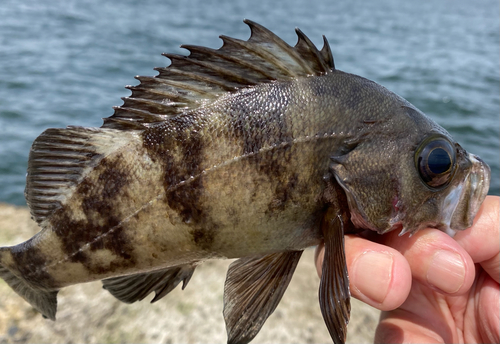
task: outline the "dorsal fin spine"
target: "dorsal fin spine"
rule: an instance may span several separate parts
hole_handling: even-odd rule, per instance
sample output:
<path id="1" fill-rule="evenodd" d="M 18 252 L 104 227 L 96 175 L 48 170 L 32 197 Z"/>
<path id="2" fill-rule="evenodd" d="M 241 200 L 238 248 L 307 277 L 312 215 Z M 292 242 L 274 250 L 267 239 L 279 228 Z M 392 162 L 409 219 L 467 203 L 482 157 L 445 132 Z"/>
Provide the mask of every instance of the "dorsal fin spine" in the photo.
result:
<path id="1" fill-rule="evenodd" d="M 328 67 L 322 58 L 319 51 L 318 50 L 309 38 L 298 28 L 295 29 L 295 30 L 298 37 L 298 42 L 296 45 L 297 48 L 305 48 L 311 55 L 322 69 L 326 71 L 328 70 Z"/>
<path id="2" fill-rule="evenodd" d="M 141 84 L 134 86 L 129 86 L 125 87 L 132 91 L 132 95 L 131 97 L 138 93 L 148 93 L 151 95 L 157 95 L 163 98 L 159 99 L 169 99 L 173 101 L 186 103 L 189 102 L 189 97 L 183 96 L 178 93 L 170 92 L 164 89 L 160 89 L 152 86 L 157 86 L 157 79 L 154 77 L 138 76 L 135 78 L 141 82 Z"/>
<path id="3" fill-rule="evenodd" d="M 150 106 L 160 106 L 164 103 L 163 102 L 151 99 L 142 98 L 138 97 L 122 97 L 122 100 L 124 101 L 124 105 L 126 102 L 128 106 L 131 103 L 137 103 L 144 104 Z"/>
<path id="4" fill-rule="evenodd" d="M 233 63 L 236 65 L 240 65 L 247 68 L 252 71 L 259 73 L 262 76 L 270 80 L 273 79 L 272 76 L 263 69 L 258 67 L 256 64 L 250 63 L 246 61 L 236 57 L 226 54 L 222 52 L 224 47 L 223 45 L 220 50 L 216 50 L 204 47 L 192 45 L 181 45 L 181 47 L 186 49 L 192 53 L 200 53 L 206 55 L 210 54 L 219 58 Z"/>
<path id="5" fill-rule="evenodd" d="M 280 38 L 272 32 L 261 25 L 245 18 L 244 22 L 251 28 L 252 34 L 249 40 L 250 42 L 253 37 L 257 36 L 259 32 L 262 33 L 272 39 L 272 41 L 284 51 L 299 65 L 305 70 L 307 74 L 312 74 L 315 72 L 308 66 L 304 62 L 293 48 Z"/>
<path id="6" fill-rule="evenodd" d="M 137 122 L 129 119 L 125 119 L 117 117 L 109 117 L 103 119 L 104 122 L 103 127 L 114 129 L 118 129 L 122 130 L 126 129 L 135 130 L 142 130 L 146 127 L 144 127 L 144 123 L 140 122 Z"/>
<path id="7" fill-rule="evenodd" d="M 201 75 L 197 73 L 193 72 L 184 71 L 176 68 L 172 68 L 170 69 L 165 69 L 166 72 L 177 75 L 185 77 L 193 80 L 197 80 L 203 82 L 207 84 L 212 84 L 221 88 L 226 91 L 231 91 L 235 89 L 239 85 L 233 84 L 233 85 L 220 81 L 213 77 L 205 74 Z"/>
<path id="8" fill-rule="evenodd" d="M 277 81 L 290 81 L 297 77 L 319 76 L 334 70 L 333 58 L 327 40 L 323 35 L 324 45 L 320 52 L 316 47 L 301 31 L 297 29 L 298 43 L 293 47 L 264 27 L 249 20 L 245 20 L 251 31 L 250 38 L 245 41 L 221 35 L 223 46 L 216 50 L 202 47 L 186 45 L 181 46 L 191 51 L 189 56 L 163 54 L 173 61 L 169 67 L 155 69 L 160 73 L 154 77 L 137 76 L 140 85 L 126 87 L 132 91 L 132 96 L 126 98 L 123 105 L 115 108 L 115 113 L 104 121 L 103 128 L 124 129 L 145 129 L 148 123 L 155 123 L 198 108 L 202 104 L 206 105 L 218 99 L 220 95 L 250 86 Z"/>
<path id="9" fill-rule="evenodd" d="M 333 55 L 328 41 L 325 35 L 323 35 L 323 46 L 320 52 L 321 52 L 323 57 L 327 64 L 329 68 L 329 70 L 335 70 L 335 67 Z"/>
<path id="10" fill-rule="evenodd" d="M 168 54 L 161 54 L 163 55 L 171 59 L 171 60 L 176 59 L 182 59 L 183 62 L 188 63 L 202 67 L 212 71 L 217 75 L 223 76 L 227 79 L 233 80 L 237 82 L 239 87 L 247 85 L 255 84 L 251 79 L 243 78 L 241 74 L 236 73 L 227 68 L 223 68 L 213 63 L 204 61 L 198 59 L 190 58 L 187 56 Z"/>
<path id="11" fill-rule="evenodd" d="M 162 68 L 156 68 L 154 69 L 160 72 L 160 73 L 161 74 L 156 77 L 156 82 L 171 86 L 179 89 L 183 89 L 200 94 L 201 95 L 209 95 L 209 98 L 213 98 L 211 96 L 212 93 L 199 87 L 195 86 L 192 84 L 188 82 L 183 82 L 166 79 L 164 77 L 161 72 L 166 68 L 160 67 Z"/>
<path id="12" fill-rule="evenodd" d="M 155 100 L 142 98 L 124 97 L 124 106 L 130 107 L 132 105 L 137 105 L 139 106 L 144 105 L 147 109 L 143 109 L 156 117 L 151 117 L 152 120 L 156 120 L 156 118 L 160 118 L 163 120 L 167 117 L 162 112 L 163 108 L 162 108 L 165 104 L 164 102 L 160 102 Z M 173 102 L 169 102 L 169 105 L 174 106 L 178 106 L 176 105 L 182 106 L 182 103 Z"/>
<path id="13" fill-rule="evenodd" d="M 126 111 L 130 111 L 144 118 L 144 120 L 148 120 L 151 122 L 158 122 L 164 120 L 160 116 L 150 112 L 149 111 L 135 108 L 127 108 Z M 116 110 L 122 110 L 122 108 L 120 107 L 115 107 Z"/>
<path id="14" fill-rule="evenodd" d="M 260 46 L 259 49 L 254 49 L 252 45 L 249 42 L 222 35 L 219 37 L 227 44 L 232 44 L 244 49 L 254 54 L 271 63 L 286 75 L 290 77 L 296 77 L 296 74 L 290 73 L 290 69 L 289 69 L 282 63 L 272 54 L 266 50 L 262 49 Z"/>

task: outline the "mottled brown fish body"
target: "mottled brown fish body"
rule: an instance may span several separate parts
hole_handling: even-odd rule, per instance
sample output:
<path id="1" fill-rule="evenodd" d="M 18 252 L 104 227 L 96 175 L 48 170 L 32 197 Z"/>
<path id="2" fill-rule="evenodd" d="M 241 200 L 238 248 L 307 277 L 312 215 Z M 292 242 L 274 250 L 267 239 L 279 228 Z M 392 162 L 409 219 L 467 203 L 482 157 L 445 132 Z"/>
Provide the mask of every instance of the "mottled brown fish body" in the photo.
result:
<path id="1" fill-rule="evenodd" d="M 34 141 L 30 154 L 25 195 L 32 214 L 43 230 L 27 242 L 11 247 L 0 247 L 0 277 L 45 316 L 55 320 L 57 290 L 68 285 L 102 279 L 104 288 L 123 302 L 135 302 L 155 291 L 155 302 L 182 282 L 185 288 L 197 264 L 211 258 L 241 258 L 229 268 L 224 295 L 224 313 L 230 343 L 249 343 L 275 308 L 285 291 L 303 249 L 325 240 L 325 260 L 320 288 L 320 305 L 328 328 L 336 344 L 344 342 L 349 314 L 349 284 L 343 248 L 343 234 L 346 229 L 369 229 L 382 233 L 396 229 L 413 232 L 426 227 L 463 229 L 469 227 L 489 187 L 489 167 L 477 157 L 464 151 L 446 132 L 407 101 L 372 81 L 336 70 L 327 41 L 320 51 L 297 29 L 299 41 L 293 48 L 256 23 L 248 21 L 253 33 L 247 42 L 223 36 L 224 46 L 217 50 L 189 45 L 190 57 L 168 55 L 173 65 L 159 69 L 158 77 L 138 77 L 141 85 L 128 87 L 133 93 L 100 128 L 48 129 Z"/>
<path id="2" fill-rule="evenodd" d="M 392 95 L 392 104 L 384 108 L 379 101 L 389 94 L 385 89 L 367 80 L 337 71 L 325 76 L 262 85 L 222 98 L 212 105 L 172 119 L 141 132 L 129 132 L 101 129 L 93 134 L 93 145 L 97 146 L 92 169 L 67 195 L 64 204 L 42 223 L 44 230 L 15 256 L 15 264 L 29 262 L 35 251 L 45 258 L 36 281 L 51 281 L 46 287 L 59 288 L 67 285 L 221 257 L 234 258 L 250 255 L 300 249 L 317 244 L 320 240 L 319 223 L 325 206 L 322 197 L 325 184 L 322 177 L 328 173 L 330 157 L 367 127 L 362 118 L 349 119 L 349 113 L 357 113 L 362 102 L 370 119 L 390 115 L 402 100 Z M 374 99 L 372 108 L 368 99 Z"/>

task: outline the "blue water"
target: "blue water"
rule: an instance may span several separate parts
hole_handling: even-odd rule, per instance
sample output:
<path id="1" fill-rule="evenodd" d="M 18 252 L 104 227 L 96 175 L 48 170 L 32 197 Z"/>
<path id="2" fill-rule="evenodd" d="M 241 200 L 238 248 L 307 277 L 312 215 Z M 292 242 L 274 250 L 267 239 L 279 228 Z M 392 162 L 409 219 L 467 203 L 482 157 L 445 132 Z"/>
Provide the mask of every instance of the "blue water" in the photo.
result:
<path id="1" fill-rule="evenodd" d="M 31 143 L 45 128 L 70 125 L 101 126 L 101 118 L 113 115 L 112 106 L 122 104 L 121 97 L 130 95 L 123 85 L 138 84 L 133 75 L 156 75 L 152 67 L 168 65 L 168 60 L 159 54 L 163 52 L 184 53 L 178 46 L 184 43 L 202 45 L 217 48 L 222 44 L 217 35 L 223 34 L 244 39 L 248 38 L 250 32 L 241 19 L 249 18 L 269 28 L 291 44 L 297 42 L 293 28 L 299 27 L 318 45 L 322 44 L 321 34 L 326 35 L 330 42 L 338 69 L 361 75 L 380 83 L 407 99 L 447 129 L 465 149 L 481 156 L 492 168 L 491 194 L 500 194 L 500 151 L 499 114 L 500 110 L 499 33 L 499 4 L 497 0 L 411 1 L 392 0 L 370 1 L 271 1 L 267 0 L 175 1 L 125 1 L 75 0 L 55 1 L 3 0 L 0 4 L 0 201 L 21 205 L 25 204 L 23 193 L 28 154 Z"/>

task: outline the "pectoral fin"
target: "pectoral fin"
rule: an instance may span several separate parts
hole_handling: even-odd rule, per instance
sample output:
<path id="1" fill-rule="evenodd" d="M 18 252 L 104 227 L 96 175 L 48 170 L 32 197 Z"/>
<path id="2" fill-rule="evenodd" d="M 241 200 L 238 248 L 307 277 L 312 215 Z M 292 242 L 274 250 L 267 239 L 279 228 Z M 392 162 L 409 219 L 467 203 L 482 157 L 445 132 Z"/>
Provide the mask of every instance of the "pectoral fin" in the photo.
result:
<path id="1" fill-rule="evenodd" d="M 290 251 L 271 254 L 265 256 L 242 258 L 232 263 L 229 268 L 224 289 L 224 315 L 228 337 L 228 343 L 234 344 L 239 343 L 248 343 L 257 335 L 266 320 L 274 311 L 281 299 L 291 279 L 303 251 Z"/>
<path id="2" fill-rule="evenodd" d="M 184 289 L 189 281 L 195 269 L 194 265 L 182 265 L 176 267 L 150 272 L 112 278 L 103 280 L 103 288 L 109 291 L 115 297 L 119 300 L 126 303 L 131 303 L 142 300 L 149 294 L 154 291 L 156 295 L 151 302 L 156 302 L 171 291 L 182 281 L 183 283 L 182 289 Z"/>
<path id="3" fill-rule="evenodd" d="M 325 244 L 325 252 L 319 291 L 319 299 L 321 311 L 327 327 L 334 343 L 337 344 L 345 343 L 350 313 L 350 297 L 349 282 L 344 247 L 344 217 L 333 207 L 328 211 L 323 220 L 322 228 Z"/>

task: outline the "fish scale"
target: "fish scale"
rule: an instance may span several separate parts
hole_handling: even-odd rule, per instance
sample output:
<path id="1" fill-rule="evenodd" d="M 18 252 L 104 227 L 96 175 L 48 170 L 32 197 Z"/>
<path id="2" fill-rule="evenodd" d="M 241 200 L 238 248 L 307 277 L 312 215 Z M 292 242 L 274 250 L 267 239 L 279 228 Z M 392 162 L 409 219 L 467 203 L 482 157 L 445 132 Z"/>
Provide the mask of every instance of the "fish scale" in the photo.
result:
<path id="1" fill-rule="evenodd" d="M 304 249 L 325 242 L 325 257 L 319 289 L 319 302 L 325 322 L 334 343 L 344 343 L 350 314 L 349 286 L 342 235 L 368 229 L 383 233 L 394 229 L 412 233 L 428 226 L 451 232 L 469 227 L 489 188 L 490 168 L 479 158 L 465 151 L 444 130 L 407 101 L 374 82 L 336 69 L 328 42 L 320 50 L 297 28 L 298 41 L 294 48 L 257 23 L 245 19 L 252 32 L 247 42 L 222 35 L 223 45 L 219 50 L 189 45 L 190 56 L 165 54 L 172 62 L 169 67 L 155 68 L 160 73 L 154 77 L 139 76 L 140 85 L 127 87 L 132 93 L 99 128 L 71 127 L 45 130 L 33 143 L 30 154 L 25 194 L 30 211 L 42 230 L 28 241 L 12 247 L 0 247 L 0 277 L 44 316 L 55 321 L 58 289 L 74 284 L 102 279 L 104 288 L 122 302 L 138 302 L 154 291 L 155 303 L 181 283 L 184 289 L 198 265 L 209 259 L 239 258 L 228 269 L 224 293 L 224 313 L 229 343 L 247 343 L 252 340 L 279 303 Z"/>

